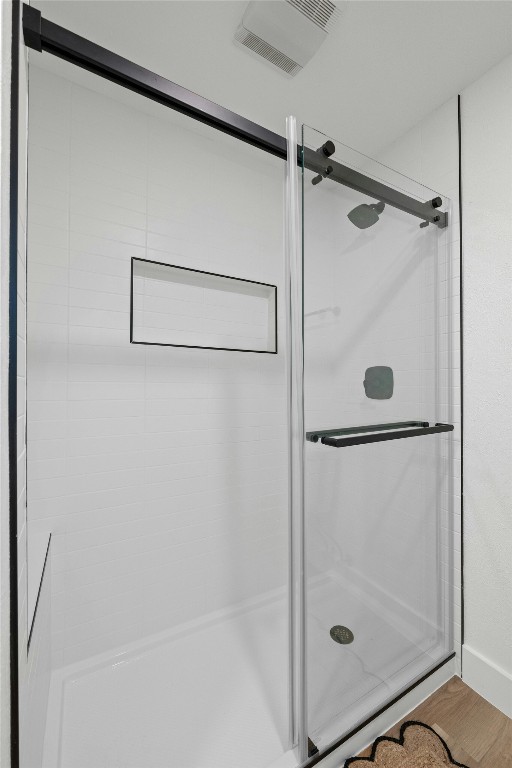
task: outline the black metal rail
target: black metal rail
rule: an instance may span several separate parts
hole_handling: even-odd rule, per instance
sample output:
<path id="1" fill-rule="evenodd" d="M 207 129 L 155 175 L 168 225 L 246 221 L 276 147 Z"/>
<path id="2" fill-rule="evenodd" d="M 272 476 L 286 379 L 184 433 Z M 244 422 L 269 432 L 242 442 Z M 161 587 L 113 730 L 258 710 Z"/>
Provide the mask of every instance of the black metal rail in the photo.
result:
<path id="1" fill-rule="evenodd" d="M 442 202 L 442 198 L 436 197 L 426 202 L 422 202 L 336 161 L 331 157 L 326 157 L 320 152 L 305 147 L 304 152 L 304 167 L 317 173 L 317 174 L 376 199 L 427 222 L 442 228 L 448 227 L 448 213 L 438 210 Z"/>
<path id="2" fill-rule="evenodd" d="M 386 424 L 368 425 L 336 429 L 315 431 L 306 433 L 306 440 L 315 443 L 319 441 L 324 445 L 337 448 L 413 437 L 453 431 L 454 426 L 450 424 L 438 423 L 431 426 L 429 422 L 412 421 Z"/>
<path id="3" fill-rule="evenodd" d="M 25 45 L 37 51 L 45 51 L 173 109 L 278 157 L 287 160 L 287 143 L 285 138 L 169 80 L 42 17 L 41 12 L 35 7 L 23 4 L 23 26 Z M 443 201 L 439 197 L 424 203 L 336 161 L 331 157 L 309 148 L 304 148 L 304 158 L 299 147 L 297 162 L 322 177 L 326 177 L 412 215 L 424 221 L 443 228 L 448 225 L 448 213 L 438 210 Z"/>

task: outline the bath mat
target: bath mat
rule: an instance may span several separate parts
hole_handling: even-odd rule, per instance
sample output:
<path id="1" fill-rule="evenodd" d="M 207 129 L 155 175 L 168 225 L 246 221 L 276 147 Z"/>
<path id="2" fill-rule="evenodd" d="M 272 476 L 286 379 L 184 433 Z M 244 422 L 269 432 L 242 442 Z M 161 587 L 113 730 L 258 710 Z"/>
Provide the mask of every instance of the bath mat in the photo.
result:
<path id="1" fill-rule="evenodd" d="M 380 737 L 374 742 L 370 758 L 355 757 L 348 759 L 345 763 L 345 768 L 448 768 L 452 766 L 459 768 L 466 768 L 468 767 L 453 760 L 450 750 L 442 738 L 429 726 L 423 723 L 415 721 L 408 721 L 402 725 L 399 739 Z"/>

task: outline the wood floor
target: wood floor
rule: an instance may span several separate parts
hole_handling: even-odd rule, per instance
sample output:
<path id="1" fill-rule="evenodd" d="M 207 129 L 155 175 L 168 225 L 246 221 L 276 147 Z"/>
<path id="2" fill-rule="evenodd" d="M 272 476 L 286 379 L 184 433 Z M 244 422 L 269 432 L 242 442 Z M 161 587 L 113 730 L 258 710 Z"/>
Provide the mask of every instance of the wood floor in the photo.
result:
<path id="1" fill-rule="evenodd" d="M 386 734 L 393 737 L 398 737 L 401 723 L 407 720 L 419 720 L 433 727 L 447 743 L 455 760 L 472 768 L 512 768 L 512 720 L 506 716 L 480 696 L 457 677 L 454 677 L 444 685 Z M 360 756 L 367 756 L 371 753 L 368 748 Z"/>

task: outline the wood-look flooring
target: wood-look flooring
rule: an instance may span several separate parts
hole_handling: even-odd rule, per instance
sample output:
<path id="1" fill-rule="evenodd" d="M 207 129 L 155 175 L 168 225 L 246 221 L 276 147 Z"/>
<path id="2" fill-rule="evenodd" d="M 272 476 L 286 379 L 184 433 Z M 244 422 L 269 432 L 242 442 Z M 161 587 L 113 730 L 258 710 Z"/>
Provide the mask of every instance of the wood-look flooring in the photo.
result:
<path id="1" fill-rule="evenodd" d="M 512 720 L 502 713 L 465 684 L 459 677 L 453 677 L 386 734 L 392 737 L 398 737 L 401 723 L 410 720 L 419 720 L 433 727 L 447 743 L 455 760 L 472 768 L 512 768 Z M 370 749 L 361 752 L 361 756 L 369 756 Z"/>

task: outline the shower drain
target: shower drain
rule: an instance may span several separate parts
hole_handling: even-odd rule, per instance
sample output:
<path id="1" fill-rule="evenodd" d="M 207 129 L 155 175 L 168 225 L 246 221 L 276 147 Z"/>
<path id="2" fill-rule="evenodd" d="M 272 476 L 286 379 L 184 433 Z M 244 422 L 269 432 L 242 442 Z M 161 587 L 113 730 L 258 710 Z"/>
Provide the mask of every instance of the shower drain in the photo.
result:
<path id="1" fill-rule="evenodd" d="M 338 643 L 343 644 L 349 644 L 353 642 L 354 638 L 352 631 L 348 628 L 344 626 L 340 625 L 334 625 L 330 630 L 330 635 L 333 640 Z"/>

